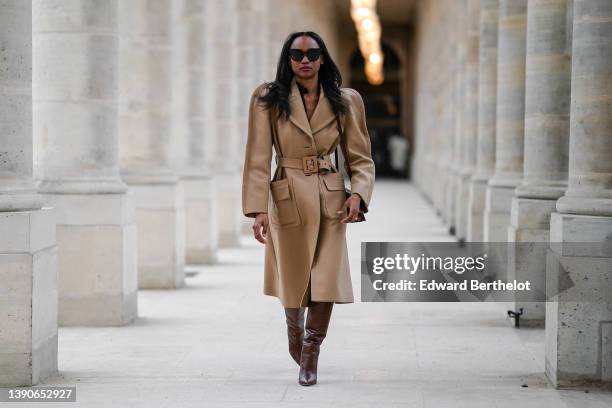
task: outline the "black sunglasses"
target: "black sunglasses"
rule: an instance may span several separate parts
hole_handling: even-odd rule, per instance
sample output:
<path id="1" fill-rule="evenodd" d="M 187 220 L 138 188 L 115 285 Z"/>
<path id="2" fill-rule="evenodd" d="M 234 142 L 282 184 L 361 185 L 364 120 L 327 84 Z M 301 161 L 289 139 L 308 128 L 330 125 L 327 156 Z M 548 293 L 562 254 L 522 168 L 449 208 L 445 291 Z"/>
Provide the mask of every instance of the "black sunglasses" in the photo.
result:
<path id="1" fill-rule="evenodd" d="M 309 61 L 313 62 L 319 59 L 321 55 L 321 48 L 310 48 L 305 52 L 299 49 L 290 49 L 289 52 L 290 57 L 293 61 L 300 62 L 304 57 L 306 55 Z"/>

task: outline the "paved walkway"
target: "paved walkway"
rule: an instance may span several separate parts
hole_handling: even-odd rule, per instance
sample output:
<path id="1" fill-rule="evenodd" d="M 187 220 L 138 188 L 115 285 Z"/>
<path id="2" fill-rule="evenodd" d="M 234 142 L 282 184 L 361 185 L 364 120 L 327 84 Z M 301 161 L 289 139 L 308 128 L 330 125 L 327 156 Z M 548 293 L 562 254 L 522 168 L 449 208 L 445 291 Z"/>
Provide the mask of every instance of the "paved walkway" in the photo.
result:
<path id="1" fill-rule="evenodd" d="M 185 289 L 173 291 L 140 291 L 139 296 L 139 319 L 131 326 L 111 328 L 68 327 L 59 330 L 59 375 L 46 383 L 77 385 L 77 402 L 65 406 L 102 407 L 352 407 L 432 407 L 436 408 L 573 407 L 612 407 L 612 393 L 558 391 L 548 386 L 544 376 L 544 333 L 542 329 L 512 329 L 502 304 L 362 303 L 335 306 L 328 336 L 323 346 L 319 363 L 319 385 L 305 388 L 297 384 L 298 368 L 288 355 L 283 311 L 278 299 L 262 295 L 263 246 L 245 236 L 243 248 L 221 250 L 219 265 L 196 268 L 197 275 L 189 277 Z M 416 190 L 406 183 L 382 181 L 377 183 L 367 223 L 349 225 L 349 246 L 355 296 L 359 300 L 359 246 L 361 240 L 408 241 L 435 241 L 452 239 Z"/>

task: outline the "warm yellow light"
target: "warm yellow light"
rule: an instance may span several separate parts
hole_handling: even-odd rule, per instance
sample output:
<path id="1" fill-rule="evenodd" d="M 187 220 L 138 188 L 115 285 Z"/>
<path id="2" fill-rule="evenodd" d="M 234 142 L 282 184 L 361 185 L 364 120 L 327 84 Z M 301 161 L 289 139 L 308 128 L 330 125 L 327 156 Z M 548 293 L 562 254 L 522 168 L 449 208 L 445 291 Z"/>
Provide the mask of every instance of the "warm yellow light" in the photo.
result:
<path id="1" fill-rule="evenodd" d="M 356 10 L 356 13 L 355 13 L 358 18 L 364 18 L 369 16 L 370 14 L 370 10 L 367 8 L 365 8 L 361 7 Z"/>
<path id="2" fill-rule="evenodd" d="M 371 16 L 371 12 L 370 9 L 363 7 L 358 7 L 360 8 L 351 9 L 351 17 L 353 21 L 357 24 L 362 20 Z"/>
<path id="3" fill-rule="evenodd" d="M 368 82 L 374 85 L 378 85 L 382 83 L 384 79 L 383 72 L 383 55 L 380 46 L 381 28 L 378 16 L 375 10 L 376 0 L 351 0 L 351 17 L 355 24 L 357 31 L 359 48 L 361 53 L 365 60 L 365 65 L 364 70 Z"/>
<path id="4" fill-rule="evenodd" d="M 371 19 L 367 18 L 363 20 L 362 19 L 361 25 L 364 30 L 371 30 L 373 27 L 373 23 Z"/>
<path id="5" fill-rule="evenodd" d="M 363 8 L 374 9 L 376 5 L 376 0 L 351 0 L 351 6 L 355 8 Z"/>
<path id="6" fill-rule="evenodd" d="M 371 64 L 367 61 L 366 62 L 365 69 L 366 77 L 369 83 L 373 85 L 380 85 L 384 80 L 383 73 L 379 66 Z"/>

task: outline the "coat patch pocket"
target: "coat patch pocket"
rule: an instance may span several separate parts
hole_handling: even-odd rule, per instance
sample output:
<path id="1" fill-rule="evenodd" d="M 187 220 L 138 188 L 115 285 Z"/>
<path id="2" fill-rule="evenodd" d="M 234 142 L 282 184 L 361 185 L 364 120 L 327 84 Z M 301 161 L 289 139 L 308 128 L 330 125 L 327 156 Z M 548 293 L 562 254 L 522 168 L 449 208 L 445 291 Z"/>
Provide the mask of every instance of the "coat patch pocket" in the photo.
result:
<path id="1" fill-rule="evenodd" d="M 321 177 L 325 186 L 323 194 L 324 204 L 324 214 L 329 218 L 337 219 L 338 217 L 337 211 L 340 210 L 346 199 L 344 179 L 341 173 L 331 172 L 330 173 L 322 174 Z"/>
<path id="2" fill-rule="evenodd" d="M 272 202 L 273 206 L 270 212 L 270 222 L 275 225 L 284 227 L 297 225 L 300 223 L 299 214 L 297 209 L 297 205 L 293 191 L 292 185 L 289 179 L 280 179 L 282 180 L 271 181 L 270 185 L 272 198 Z"/>

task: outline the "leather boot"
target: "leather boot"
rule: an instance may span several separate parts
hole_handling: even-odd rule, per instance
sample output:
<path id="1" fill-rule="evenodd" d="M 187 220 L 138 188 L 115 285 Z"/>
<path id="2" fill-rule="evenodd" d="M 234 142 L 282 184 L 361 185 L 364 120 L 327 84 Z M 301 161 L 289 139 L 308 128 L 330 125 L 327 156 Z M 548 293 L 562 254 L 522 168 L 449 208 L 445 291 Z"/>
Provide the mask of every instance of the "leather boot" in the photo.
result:
<path id="1" fill-rule="evenodd" d="M 304 318 L 305 306 L 300 308 L 285 308 L 285 312 L 289 347 L 289 352 L 291 356 L 298 365 L 300 364 L 300 359 L 304 335 Z"/>
<path id="2" fill-rule="evenodd" d="M 306 321 L 305 333 L 300 362 L 299 384 L 306 386 L 317 384 L 317 366 L 320 347 L 326 335 L 334 302 L 312 302 L 309 309 Z"/>

